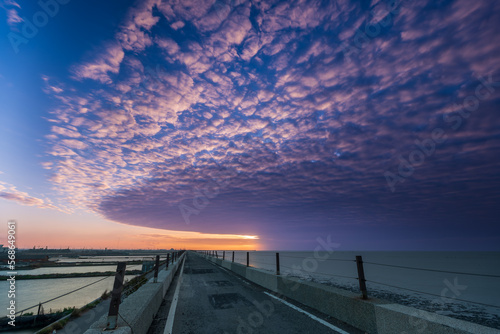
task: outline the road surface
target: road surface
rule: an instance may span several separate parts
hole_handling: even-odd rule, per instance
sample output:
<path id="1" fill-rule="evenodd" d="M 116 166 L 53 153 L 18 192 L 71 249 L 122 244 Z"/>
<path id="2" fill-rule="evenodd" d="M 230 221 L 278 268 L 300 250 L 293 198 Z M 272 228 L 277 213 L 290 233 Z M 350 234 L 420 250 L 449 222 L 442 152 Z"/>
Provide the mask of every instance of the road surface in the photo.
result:
<path id="1" fill-rule="evenodd" d="M 364 334 L 362 332 L 298 303 L 285 299 L 270 292 L 221 267 L 214 264 L 195 254 L 186 254 L 186 260 L 172 283 L 160 309 L 147 334 L 191 334 L 208 333 L 221 334 L 236 333 L 240 334 L 281 333 L 321 334 L 325 333 L 356 334 Z"/>

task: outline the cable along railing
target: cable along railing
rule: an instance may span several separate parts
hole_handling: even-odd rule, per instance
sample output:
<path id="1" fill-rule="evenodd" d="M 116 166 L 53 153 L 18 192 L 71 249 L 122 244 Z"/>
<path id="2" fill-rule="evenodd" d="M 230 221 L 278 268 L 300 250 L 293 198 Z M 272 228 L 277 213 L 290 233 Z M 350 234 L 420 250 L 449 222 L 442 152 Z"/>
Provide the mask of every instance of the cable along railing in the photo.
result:
<path id="1" fill-rule="evenodd" d="M 388 283 L 369 279 L 365 275 L 365 266 L 376 266 L 402 270 L 409 270 L 421 272 L 438 273 L 499 279 L 500 275 L 484 273 L 478 273 L 463 271 L 446 270 L 420 267 L 415 267 L 400 265 L 367 261 L 363 261 L 361 254 L 352 259 L 345 259 L 323 258 L 319 261 L 326 261 L 352 263 L 356 270 L 356 277 L 337 273 L 329 273 L 316 270 L 305 270 L 301 266 L 292 267 L 280 264 L 280 259 L 292 259 L 305 260 L 309 258 L 285 254 L 284 255 L 277 252 L 273 254 L 260 254 L 256 251 L 252 252 L 246 252 L 246 257 L 241 262 L 241 257 L 235 258 L 235 251 L 199 251 L 205 255 L 226 260 L 226 252 L 232 252 L 231 261 L 255 268 L 267 270 L 274 265 L 274 272 L 278 275 L 295 276 L 299 278 L 301 273 L 311 273 L 327 277 L 347 279 L 356 281 L 363 299 L 368 299 L 368 287 L 376 285 L 435 297 L 439 297 L 451 301 L 456 301 L 500 309 L 500 305 L 496 305 L 465 299 L 453 297 L 448 297 L 438 294 L 428 292 Z M 259 260 L 251 259 L 250 254 L 255 254 Z M 267 261 L 261 261 L 262 256 Z M 284 272 L 281 268 L 289 269 Z M 256 266 L 251 264 L 258 264 Z"/>

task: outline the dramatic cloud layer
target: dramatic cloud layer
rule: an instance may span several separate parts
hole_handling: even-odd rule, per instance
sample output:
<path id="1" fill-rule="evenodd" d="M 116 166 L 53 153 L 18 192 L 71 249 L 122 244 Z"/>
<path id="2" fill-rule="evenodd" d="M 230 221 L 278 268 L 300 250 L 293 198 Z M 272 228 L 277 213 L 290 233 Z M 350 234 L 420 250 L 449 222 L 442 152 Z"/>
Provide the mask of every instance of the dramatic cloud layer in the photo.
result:
<path id="1" fill-rule="evenodd" d="M 493 1 L 404 1 L 398 2 L 368 1 L 163 1 L 143 1 L 131 10 L 117 31 L 115 40 L 103 41 L 102 48 L 71 68 L 72 79 L 45 77 L 46 91 L 59 101 L 51 116 L 50 152 L 45 167 L 52 172 L 52 182 L 73 205 L 87 207 L 115 221 L 135 225 L 218 233 L 269 234 L 285 230 L 298 236 L 363 226 L 376 226 L 387 231 L 403 226 L 414 226 L 443 235 L 461 235 L 450 231 L 476 220 L 486 230 L 494 228 L 499 192 L 499 157 L 500 39 L 497 28 L 500 21 L 500 3 Z"/>

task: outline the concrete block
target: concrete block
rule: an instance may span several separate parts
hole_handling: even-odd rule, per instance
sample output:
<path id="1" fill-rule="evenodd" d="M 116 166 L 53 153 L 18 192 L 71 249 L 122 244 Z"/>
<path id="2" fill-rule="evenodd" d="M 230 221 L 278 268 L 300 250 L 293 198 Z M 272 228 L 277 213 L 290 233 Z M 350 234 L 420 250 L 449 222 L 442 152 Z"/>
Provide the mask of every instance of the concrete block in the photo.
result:
<path id="1" fill-rule="evenodd" d="M 452 318 L 418 309 L 396 304 L 388 304 L 384 305 L 379 305 L 375 307 L 377 330 L 377 334 L 384 334 L 401 333 L 410 334 L 433 333 L 460 334 L 468 334 L 472 333 L 483 334 L 499 334 L 500 330 L 487 327 L 461 320 Z"/>
<path id="2" fill-rule="evenodd" d="M 221 265 L 222 267 L 227 269 L 231 269 L 231 262 L 226 260 L 222 261 Z"/>
<path id="3" fill-rule="evenodd" d="M 274 274 L 267 271 L 250 267 L 247 266 L 245 276 L 249 280 L 268 289 L 272 291 L 278 292 L 278 277 Z"/>
<path id="4" fill-rule="evenodd" d="M 246 273 L 246 269 L 247 269 L 246 265 L 244 265 L 237 263 L 232 263 L 231 266 L 230 270 L 243 277 L 245 277 Z"/>
<path id="5" fill-rule="evenodd" d="M 118 317 L 118 328 L 131 326 L 134 334 L 146 334 L 162 301 L 162 288 L 161 284 L 149 284 L 149 283 L 142 286 L 138 291 L 126 298 L 120 306 L 119 311 L 120 317 Z M 101 330 L 106 327 L 107 315 L 105 315 L 92 325 L 90 329 Z"/>
<path id="6" fill-rule="evenodd" d="M 375 314 L 374 304 L 381 301 L 374 300 L 364 301 L 358 295 L 348 291 L 312 282 L 305 281 L 295 278 L 281 277 L 279 281 L 278 293 L 324 313 L 344 322 L 348 323 L 355 327 L 363 330 L 369 333 L 376 333 Z"/>

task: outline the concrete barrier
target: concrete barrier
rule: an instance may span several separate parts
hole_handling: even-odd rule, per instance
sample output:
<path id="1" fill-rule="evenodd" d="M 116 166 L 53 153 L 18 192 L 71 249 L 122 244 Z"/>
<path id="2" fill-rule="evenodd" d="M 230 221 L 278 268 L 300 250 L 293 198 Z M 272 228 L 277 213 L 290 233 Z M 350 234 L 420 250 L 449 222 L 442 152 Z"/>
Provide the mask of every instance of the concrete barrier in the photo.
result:
<path id="1" fill-rule="evenodd" d="M 232 271 L 239 275 L 244 277 L 246 274 L 246 265 L 244 265 L 237 263 L 232 263 L 231 268 Z"/>
<path id="2" fill-rule="evenodd" d="M 344 290 L 287 276 L 279 276 L 272 272 L 254 268 L 195 253 L 253 282 L 282 296 L 289 298 L 335 318 L 370 334 L 392 334 L 396 333 L 407 334 L 437 333 L 442 334 L 464 334 L 468 333 L 487 334 L 500 334 L 500 330 L 437 314 L 373 298 L 364 301 L 360 295 Z"/>
<path id="3" fill-rule="evenodd" d="M 112 334 L 126 334 L 130 333 L 137 334 L 146 334 L 158 310 L 178 268 L 181 264 L 184 258 L 186 253 L 183 253 L 177 262 L 169 266 L 168 270 L 159 270 L 157 283 L 155 283 L 152 278 L 135 292 L 129 296 L 120 304 L 118 322 L 118 327 L 114 330 L 105 330 L 107 322 L 107 314 L 102 316 L 99 320 L 92 324 L 85 334 L 97 334 L 101 333 Z"/>
<path id="4" fill-rule="evenodd" d="M 248 267 L 247 266 L 245 277 L 249 280 L 270 290 L 277 292 L 279 291 L 278 286 L 278 276 L 270 273 L 269 271 Z"/>
<path id="5" fill-rule="evenodd" d="M 227 261 L 223 261 L 221 264 L 222 267 L 229 269 L 231 269 L 231 262 Z"/>

